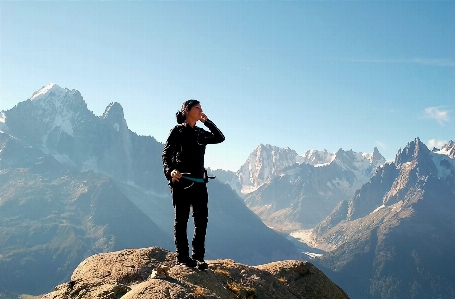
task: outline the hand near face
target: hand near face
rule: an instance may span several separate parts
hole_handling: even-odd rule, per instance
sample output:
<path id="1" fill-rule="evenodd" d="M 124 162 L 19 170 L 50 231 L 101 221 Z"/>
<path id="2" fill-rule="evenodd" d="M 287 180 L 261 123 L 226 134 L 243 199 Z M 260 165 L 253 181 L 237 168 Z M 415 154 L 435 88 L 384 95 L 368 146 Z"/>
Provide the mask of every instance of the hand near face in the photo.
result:
<path id="1" fill-rule="evenodd" d="M 205 113 L 201 113 L 200 120 L 200 121 L 204 123 L 207 119 L 207 115 Z"/>

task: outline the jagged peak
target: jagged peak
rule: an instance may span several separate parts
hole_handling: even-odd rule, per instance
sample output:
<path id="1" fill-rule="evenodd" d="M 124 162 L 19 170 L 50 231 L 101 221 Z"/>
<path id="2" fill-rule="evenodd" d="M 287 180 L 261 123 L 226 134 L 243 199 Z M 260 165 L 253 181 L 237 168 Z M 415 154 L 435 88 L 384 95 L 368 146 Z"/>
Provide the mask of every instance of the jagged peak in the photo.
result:
<path id="1" fill-rule="evenodd" d="M 369 160 L 369 164 L 381 164 L 385 163 L 385 159 L 380 153 L 376 146 L 372 153 L 355 152 L 351 149 L 347 151 L 340 148 L 335 152 L 329 152 L 325 149 L 321 151 L 319 150 L 310 150 L 306 151 L 300 159 L 298 157 L 299 163 L 308 163 L 313 165 L 322 166 L 328 165 L 335 161 L 339 161 L 336 163 L 344 163 L 357 162 L 365 160 Z"/>
<path id="2" fill-rule="evenodd" d="M 373 153 L 373 157 L 372 157 L 374 161 L 382 160 L 386 160 L 385 159 L 379 151 L 377 147 L 374 147 Z"/>
<path id="3" fill-rule="evenodd" d="M 265 148 L 269 148 L 272 146 L 269 144 L 264 144 L 263 143 L 259 144 L 256 148 L 256 150 L 259 150 Z"/>
<path id="4" fill-rule="evenodd" d="M 61 109 L 65 109 L 71 107 L 81 106 L 86 108 L 86 104 L 81 95 L 79 91 L 74 89 L 70 90 L 67 88 L 63 88 L 58 85 L 54 83 L 50 83 L 37 91 L 33 93 L 33 94 L 29 99 L 34 105 L 36 107 L 42 106 L 38 109 L 50 110 L 56 108 Z"/>
<path id="5" fill-rule="evenodd" d="M 448 156 L 453 159 L 455 159 L 455 141 L 450 140 L 447 144 L 446 144 L 439 150 L 433 150 L 436 152 L 440 154 L 444 154 Z"/>
<path id="6" fill-rule="evenodd" d="M 399 150 L 397 153 L 395 160 L 395 164 L 398 166 L 404 163 L 412 161 L 417 159 L 423 155 L 431 153 L 427 146 L 423 143 L 421 141 L 417 136 L 413 141 L 407 143 L 407 144 L 404 148 Z"/>
<path id="7" fill-rule="evenodd" d="M 259 144 L 256 148 L 257 149 L 268 149 L 273 150 L 277 149 L 284 150 L 292 150 L 288 147 L 285 147 L 283 148 L 269 144 L 264 144 L 263 143 Z"/>
<path id="8" fill-rule="evenodd" d="M 288 147 L 283 148 L 276 146 L 275 146 L 268 144 L 264 144 L 260 143 L 250 155 L 251 157 L 251 155 L 255 156 L 264 154 L 268 155 L 269 154 L 276 155 L 276 154 L 280 155 L 284 154 L 285 155 L 298 156 L 297 152 L 294 150 Z"/>
<path id="9" fill-rule="evenodd" d="M 352 150 L 346 151 L 341 148 L 335 153 L 335 158 L 336 160 L 353 159 L 354 157 L 354 152 Z"/>
<path id="10" fill-rule="evenodd" d="M 335 153 L 336 155 L 341 154 L 345 152 L 342 148 L 339 148 Z"/>
<path id="11" fill-rule="evenodd" d="M 327 149 L 319 150 L 311 149 L 313 150 L 307 150 L 304 154 L 304 156 L 316 154 L 322 154 L 320 153 L 327 154 L 332 154 L 327 151 Z"/>
<path id="12" fill-rule="evenodd" d="M 374 147 L 373 152 L 371 153 L 361 153 L 362 156 L 370 161 L 371 164 L 382 164 L 386 162 L 386 160 L 379 151 L 377 147 Z"/>
<path id="13" fill-rule="evenodd" d="M 335 158 L 335 153 L 330 153 L 325 149 L 323 150 L 309 150 L 304 153 L 301 157 L 297 157 L 298 159 L 298 163 L 305 163 L 317 166 L 327 165 L 331 163 Z"/>
<path id="14" fill-rule="evenodd" d="M 124 113 L 123 108 L 120 103 L 116 102 L 111 102 L 106 108 L 104 113 L 103 114 L 102 118 L 106 119 L 110 119 L 123 120 L 124 118 Z"/>
<path id="15" fill-rule="evenodd" d="M 443 148 L 450 147 L 455 147 L 455 141 L 451 140 L 447 143 L 447 144 L 443 146 Z"/>

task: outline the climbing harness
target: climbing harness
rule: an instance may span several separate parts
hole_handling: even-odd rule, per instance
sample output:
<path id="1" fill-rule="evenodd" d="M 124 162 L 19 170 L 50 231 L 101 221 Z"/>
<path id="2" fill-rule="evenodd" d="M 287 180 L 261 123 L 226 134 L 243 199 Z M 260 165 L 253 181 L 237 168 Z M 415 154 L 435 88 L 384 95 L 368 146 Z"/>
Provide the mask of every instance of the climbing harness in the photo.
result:
<path id="1" fill-rule="evenodd" d="M 215 176 L 209 176 L 208 177 L 207 172 L 205 169 L 204 178 L 196 178 L 188 176 L 185 176 L 190 174 L 192 173 L 183 173 L 182 178 L 187 180 L 191 181 L 191 184 L 189 186 L 185 187 L 183 187 L 183 189 L 187 189 L 194 185 L 194 183 L 206 183 L 210 180 L 208 179 L 214 179 L 217 177 Z"/>

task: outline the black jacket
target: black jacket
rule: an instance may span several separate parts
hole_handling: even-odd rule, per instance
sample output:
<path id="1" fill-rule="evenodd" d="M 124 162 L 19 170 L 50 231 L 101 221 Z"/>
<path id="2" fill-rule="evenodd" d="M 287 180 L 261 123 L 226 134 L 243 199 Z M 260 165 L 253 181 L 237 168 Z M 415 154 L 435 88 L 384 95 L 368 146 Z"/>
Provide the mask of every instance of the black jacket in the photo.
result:
<path id="1" fill-rule="evenodd" d="M 185 123 L 177 125 L 171 130 L 168 137 L 163 150 L 162 157 L 164 172 L 167 179 L 171 181 L 171 173 L 175 168 L 182 173 L 190 173 L 190 176 L 198 178 L 204 178 L 204 158 L 206 145 L 219 143 L 225 140 L 224 136 L 214 123 L 208 119 L 203 124 L 211 131 L 209 132 L 196 126 L 192 127 Z"/>

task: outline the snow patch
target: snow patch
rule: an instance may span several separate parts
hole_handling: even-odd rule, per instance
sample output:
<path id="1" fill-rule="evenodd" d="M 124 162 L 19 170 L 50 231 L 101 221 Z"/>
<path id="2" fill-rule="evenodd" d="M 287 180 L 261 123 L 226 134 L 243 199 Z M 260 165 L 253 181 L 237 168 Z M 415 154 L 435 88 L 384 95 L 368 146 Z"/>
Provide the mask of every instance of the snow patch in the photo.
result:
<path id="1" fill-rule="evenodd" d="M 117 132 L 119 132 L 120 126 L 117 122 L 116 124 L 115 122 L 114 127 L 115 128 Z"/>
<path id="2" fill-rule="evenodd" d="M 312 165 L 315 167 L 323 167 L 327 166 L 331 164 L 333 160 L 332 161 L 325 163 L 318 164 Z"/>
<path id="3" fill-rule="evenodd" d="M 65 89 L 61 88 L 61 87 L 54 83 L 50 83 L 34 93 L 33 94 L 30 98 L 31 99 L 29 100 L 36 101 L 43 98 L 44 97 L 49 93 L 52 91 L 53 92 L 57 95 L 55 96 L 61 96 L 66 92 Z"/>
<path id="4" fill-rule="evenodd" d="M 331 163 L 332 163 L 335 158 L 335 154 L 334 153 L 330 153 L 326 150 L 321 151 L 317 150 L 307 150 L 303 155 L 296 158 L 296 162 L 300 164 L 305 163 L 318 167 L 329 165 Z"/>
<path id="5" fill-rule="evenodd" d="M 54 121 L 53 127 L 52 129 L 56 127 L 60 127 L 61 131 L 63 131 L 67 133 L 68 135 L 73 136 L 73 127 L 70 120 L 71 117 L 62 117 L 62 115 L 57 115 Z"/>
<path id="6" fill-rule="evenodd" d="M 450 142 L 445 145 L 439 150 L 434 153 L 438 154 L 445 155 L 453 159 L 455 158 L 455 142 L 453 141 L 448 141 Z"/>
<path id="7" fill-rule="evenodd" d="M 55 83 L 51 83 L 47 85 L 42 87 L 42 88 L 34 93 L 33 94 L 30 98 L 30 100 L 35 100 L 41 96 L 46 94 L 48 92 L 54 87 Z"/>
<path id="8" fill-rule="evenodd" d="M 2 110 L 0 113 L 0 123 L 5 123 L 6 119 L 6 116 L 4 112 Z"/>
<path id="9" fill-rule="evenodd" d="M 450 152 L 443 150 L 442 150 L 432 154 L 432 159 L 437 168 L 438 172 L 438 177 L 446 179 L 445 178 L 453 173 L 455 173 L 455 161 L 451 160 L 449 156 Z"/>
<path id="10" fill-rule="evenodd" d="M 369 214 L 373 214 L 383 208 L 385 208 L 385 205 L 384 204 L 378 207 Z"/>
<path id="11" fill-rule="evenodd" d="M 241 193 L 244 194 L 248 194 L 257 190 L 260 186 L 255 187 L 253 186 L 244 186 L 246 187 L 242 188 Z"/>
<path id="12" fill-rule="evenodd" d="M 442 149 L 438 151 L 437 150 L 436 154 L 447 155 L 447 156 L 451 153 L 446 149 Z"/>
<path id="13" fill-rule="evenodd" d="M 324 256 L 322 255 L 324 254 L 317 253 L 307 252 L 303 252 L 304 254 L 308 256 L 312 259 L 320 257 Z"/>

